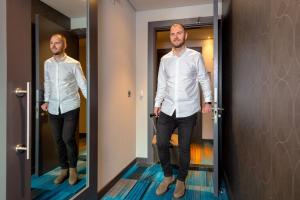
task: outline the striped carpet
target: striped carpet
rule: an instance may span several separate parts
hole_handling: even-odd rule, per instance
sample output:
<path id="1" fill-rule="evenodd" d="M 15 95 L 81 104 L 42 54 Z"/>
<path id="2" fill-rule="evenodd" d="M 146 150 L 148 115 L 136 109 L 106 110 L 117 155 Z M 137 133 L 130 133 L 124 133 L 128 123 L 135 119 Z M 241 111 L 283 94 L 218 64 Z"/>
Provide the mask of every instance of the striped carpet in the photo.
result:
<path id="1" fill-rule="evenodd" d="M 163 173 L 159 164 L 148 165 L 140 163 L 137 163 L 127 171 L 119 181 L 111 188 L 109 192 L 102 197 L 102 200 L 168 200 L 173 199 L 173 193 L 175 188 L 175 184 L 172 184 L 168 192 L 161 196 L 157 196 L 154 192 L 163 178 Z M 223 187 L 224 192 L 220 194 L 219 198 L 215 197 L 213 193 L 213 185 L 212 172 L 206 171 L 202 171 L 190 170 L 188 176 L 186 180 L 186 185 L 187 189 L 185 195 L 180 199 L 185 200 L 227 200 L 229 199 Z M 174 169 L 175 176 L 178 172 L 178 170 Z"/>
<path id="2" fill-rule="evenodd" d="M 52 182 L 56 177 L 58 174 L 60 169 L 59 167 L 53 170 L 38 177 L 38 176 L 33 175 L 31 181 L 31 189 L 32 199 L 37 200 L 65 200 L 69 199 L 73 196 L 79 191 L 86 186 L 86 162 L 84 161 L 78 161 L 78 168 L 77 166 L 79 181 L 73 186 L 69 185 L 68 180 L 64 181 L 62 184 L 56 185 Z"/>

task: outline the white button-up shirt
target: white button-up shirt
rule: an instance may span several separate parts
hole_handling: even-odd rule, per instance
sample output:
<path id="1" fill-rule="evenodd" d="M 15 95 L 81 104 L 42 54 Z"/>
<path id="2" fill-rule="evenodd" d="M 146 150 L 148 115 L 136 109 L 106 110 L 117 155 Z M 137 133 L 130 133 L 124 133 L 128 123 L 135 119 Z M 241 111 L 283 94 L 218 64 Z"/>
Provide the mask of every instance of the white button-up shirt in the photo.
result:
<path id="1" fill-rule="evenodd" d="M 56 61 L 53 57 L 46 60 L 44 66 L 44 87 L 45 91 L 44 96 L 44 101 L 49 103 L 48 106 L 48 111 L 50 114 L 57 115 L 59 114 L 59 107 L 62 114 L 80 107 L 80 98 L 78 90 L 80 88 L 85 98 L 87 97 L 87 82 L 84 76 L 80 63 L 76 60 L 66 55 L 62 61 Z"/>
<path id="2" fill-rule="evenodd" d="M 202 89 L 205 102 L 212 102 L 212 97 L 209 77 L 204 65 L 202 57 L 200 53 L 194 50 L 187 48 L 185 48 L 180 56 L 176 56 L 172 51 L 162 57 L 161 60 L 159 69 L 158 80 L 157 92 L 155 100 L 155 107 L 161 107 L 161 111 L 165 113 L 170 116 L 176 111 L 176 117 L 186 117 L 192 115 L 200 110 L 200 101 L 199 82 Z"/>

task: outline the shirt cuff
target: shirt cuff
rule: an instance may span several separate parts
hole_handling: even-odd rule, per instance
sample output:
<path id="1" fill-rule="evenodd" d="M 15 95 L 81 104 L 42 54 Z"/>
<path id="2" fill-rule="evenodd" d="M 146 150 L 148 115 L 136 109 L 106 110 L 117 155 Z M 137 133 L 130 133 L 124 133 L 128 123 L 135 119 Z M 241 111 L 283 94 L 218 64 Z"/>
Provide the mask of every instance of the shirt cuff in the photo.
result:
<path id="1" fill-rule="evenodd" d="M 212 98 L 205 98 L 204 100 L 205 104 L 207 102 L 212 102 Z"/>
<path id="2" fill-rule="evenodd" d="M 157 102 L 155 102 L 155 107 L 161 107 L 161 103 Z"/>

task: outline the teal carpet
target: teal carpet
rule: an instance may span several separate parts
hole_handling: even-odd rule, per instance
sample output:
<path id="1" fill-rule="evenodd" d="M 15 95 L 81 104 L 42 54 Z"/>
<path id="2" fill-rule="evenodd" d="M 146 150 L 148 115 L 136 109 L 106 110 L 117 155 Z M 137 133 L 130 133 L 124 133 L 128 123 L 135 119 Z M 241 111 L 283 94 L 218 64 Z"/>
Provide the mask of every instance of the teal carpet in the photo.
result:
<path id="1" fill-rule="evenodd" d="M 147 165 L 138 163 L 129 169 L 124 175 L 111 189 L 108 193 L 103 196 L 102 200 L 168 200 L 173 199 L 173 193 L 175 188 L 175 184 L 172 184 L 169 190 L 165 194 L 161 196 L 157 196 L 154 192 L 163 178 L 163 173 L 161 169 L 160 165 L 156 164 L 152 165 Z M 220 194 L 219 198 L 215 197 L 213 193 L 213 183 L 212 172 L 206 171 L 202 171 L 190 170 L 188 176 L 186 180 L 186 191 L 185 195 L 180 199 L 185 200 L 229 200 L 226 190 L 222 188 L 224 192 Z M 178 172 L 177 169 L 174 169 L 175 176 Z"/>
<path id="2" fill-rule="evenodd" d="M 53 182 L 55 178 L 58 174 L 60 169 L 59 167 L 39 177 L 34 175 L 32 177 L 31 183 L 31 187 L 32 199 L 37 200 L 65 200 L 69 199 L 73 196 L 79 191 L 86 186 L 86 162 L 84 161 L 78 161 L 78 166 L 77 166 L 79 181 L 73 186 L 69 185 L 68 180 L 64 181 L 62 184 L 56 185 Z"/>

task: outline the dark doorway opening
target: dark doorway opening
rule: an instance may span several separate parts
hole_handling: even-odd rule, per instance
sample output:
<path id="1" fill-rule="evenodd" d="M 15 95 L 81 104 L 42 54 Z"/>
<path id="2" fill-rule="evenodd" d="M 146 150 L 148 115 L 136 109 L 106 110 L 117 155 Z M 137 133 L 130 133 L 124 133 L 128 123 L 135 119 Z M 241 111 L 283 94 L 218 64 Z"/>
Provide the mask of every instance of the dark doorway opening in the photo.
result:
<path id="1" fill-rule="evenodd" d="M 203 114 L 199 112 L 198 115 L 198 119 L 192 135 L 191 148 L 191 166 L 190 164 L 191 169 L 198 169 L 213 170 L 213 135 L 212 114 Z M 191 49 L 195 50 L 202 54 L 206 67 L 210 75 L 214 73 L 213 72 L 213 29 L 212 25 L 206 25 L 202 26 L 196 27 L 191 27 L 187 28 L 188 36 L 186 46 Z M 171 51 L 171 45 L 169 41 L 169 30 L 158 30 L 155 34 L 156 41 L 155 42 L 155 57 L 156 57 L 153 70 L 153 94 L 155 94 L 157 86 L 157 80 L 160 61 L 163 56 Z M 178 161 L 178 148 L 176 146 L 170 149 L 171 155 L 171 160 L 174 165 L 177 165 Z M 157 152 L 156 148 L 154 148 L 153 162 L 158 162 Z M 212 76 L 210 76 L 212 88 L 213 88 L 213 81 Z M 203 102 L 203 98 L 201 94 L 201 102 Z M 173 134 L 177 134 L 177 130 L 175 130 Z M 152 96 L 155 98 L 155 95 Z"/>

